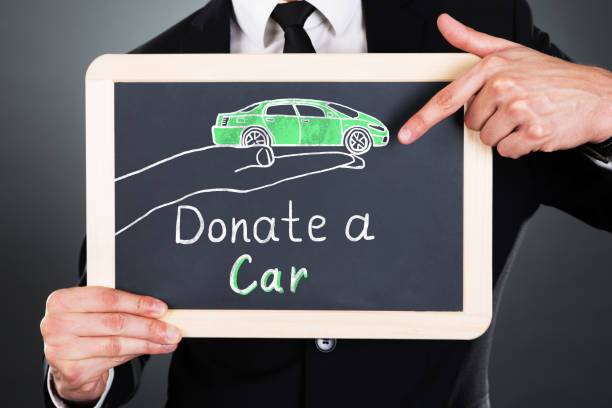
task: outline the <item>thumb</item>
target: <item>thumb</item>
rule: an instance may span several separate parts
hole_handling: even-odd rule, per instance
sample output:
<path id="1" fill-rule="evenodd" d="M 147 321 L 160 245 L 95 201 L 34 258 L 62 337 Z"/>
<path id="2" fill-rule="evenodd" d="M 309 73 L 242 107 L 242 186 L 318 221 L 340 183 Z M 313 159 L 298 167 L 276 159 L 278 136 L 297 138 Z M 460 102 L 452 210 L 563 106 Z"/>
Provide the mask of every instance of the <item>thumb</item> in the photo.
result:
<path id="1" fill-rule="evenodd" d="M 452 45 L 457 48 L 480 57 L 484 57 L 489 54 L 509 48 L 519 46 L 516 43 L 500 38 L 479 32 L 461 23 L 445 13 L 439 16 L 437 20 L 437 25 L 439 30 L 445 39 Z"/>

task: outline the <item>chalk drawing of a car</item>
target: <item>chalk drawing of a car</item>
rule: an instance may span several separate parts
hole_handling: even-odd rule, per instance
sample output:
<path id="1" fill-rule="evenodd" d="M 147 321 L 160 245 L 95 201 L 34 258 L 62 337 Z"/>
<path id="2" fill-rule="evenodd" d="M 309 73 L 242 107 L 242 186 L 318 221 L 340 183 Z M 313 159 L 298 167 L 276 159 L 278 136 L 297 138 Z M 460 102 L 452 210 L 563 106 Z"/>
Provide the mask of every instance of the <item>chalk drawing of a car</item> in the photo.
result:
<path id="1" fill-rule="evenodd" d="M 260 145 L 275 146 L 344 146 L 352 155 L 362 155 L 374 147 L 387 146 L 389 139 L 389 131 L 381 121 L 369 115 L 337 103 L 310 99 L 275 99 L 257 102 L 237 111 L 218 114 L 216 122 L 212 127 L 213 143 L 217 145 L 246 146 Z"/>

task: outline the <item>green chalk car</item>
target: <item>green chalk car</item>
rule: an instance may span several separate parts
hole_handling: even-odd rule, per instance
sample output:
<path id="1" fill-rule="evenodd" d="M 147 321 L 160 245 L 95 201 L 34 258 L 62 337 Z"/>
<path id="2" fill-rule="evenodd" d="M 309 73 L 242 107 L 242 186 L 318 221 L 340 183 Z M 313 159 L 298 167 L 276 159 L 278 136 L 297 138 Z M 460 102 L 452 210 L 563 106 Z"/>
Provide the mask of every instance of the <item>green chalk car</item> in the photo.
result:
<path id="1" fill-rule="evenodd" d="M 362 155 L 374 147 L 386 146 L 389 140 L 389 131 L 381 121 L 369 115 L 337 103 L 310 99 L 276 99 L 254 103 L 238 111 L 218 114 L 216 123 L 212 128 L 213 141 L 216 145 L 249 146 L 257 145 L 278 146 L 344 146 L 351 154 Z"/>

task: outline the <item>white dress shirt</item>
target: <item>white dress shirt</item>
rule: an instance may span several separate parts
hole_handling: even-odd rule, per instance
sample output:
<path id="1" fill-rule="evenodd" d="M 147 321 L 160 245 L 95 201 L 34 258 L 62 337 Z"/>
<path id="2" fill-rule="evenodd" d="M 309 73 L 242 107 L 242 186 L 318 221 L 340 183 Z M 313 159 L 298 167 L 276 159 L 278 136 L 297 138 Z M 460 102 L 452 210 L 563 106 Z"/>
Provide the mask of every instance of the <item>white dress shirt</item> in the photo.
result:
<path id="1" fill-rule="evenodd" d="M 55 392 L 54 387 L 52 387 L 52 377 L 50 371 L 47 374 L 47 389 L 49 393 L 52 403 L 58 408 L 67 408 L 67 406 L 62 400 Z M 100 408 L 104 402 L 107 395 L 110 390 L 114 376 L 114 369 L 111 368 L 109 371 L 109 375 L 107 381 L 106 387 L 100 398 L 96 404 L 94 408 Z"/>
<path id="2" fill-rule="evenodd" d="M 367 45 L 365 27 L 362 11 L 361 0 L 308 0 L 316 9 L 308 18 L 304 24 L 304 28 L 310 38 L 317 53 L 367 53 Z M 234 15 L 230 22 L 230 53 L 282 53 L 284 42 L 284 33 L 282 29 L 270 16 L 279 0 L 232 0 Z M 66 408 L 66 406 L 54 392 L 51 386 L 51 375 L 47 375 L 47 389 L 56 408 Z M 100 399 L 94 408 L 100 408 L 110 389 L 115 374 L 112 368 L 109 372 L 106 388 Z"/>
<path id="3" fill-rule="evenodd" d="M 304 27 L 312 42 L 316 52 L 321 53 L 363 53 L 367 51 L 365 28 L 360 0 L 308 0 L 316 9 L 305 22 Z M 282 29 L 270 16 L 274 8 L 278 4 L 278 0 L 232 0 L 235 16 L 230 21 L 230 53 L 282 53 L 284 42 L 284 33 Z"/>

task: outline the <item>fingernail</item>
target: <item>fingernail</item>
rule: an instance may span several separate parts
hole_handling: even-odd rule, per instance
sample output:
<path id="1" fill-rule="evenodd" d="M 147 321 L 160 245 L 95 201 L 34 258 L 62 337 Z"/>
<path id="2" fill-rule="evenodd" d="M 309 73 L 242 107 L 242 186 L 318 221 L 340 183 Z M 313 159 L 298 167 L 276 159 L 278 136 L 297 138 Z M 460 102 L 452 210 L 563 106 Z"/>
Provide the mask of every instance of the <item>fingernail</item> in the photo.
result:
<path id="1" fill-rule="evenodd" d="M 175 343 L 179 341 L 181 337 L 180 331 L 176 328 L 172 326 L 168 326 L 165 332 L 165 336 L 166 340 L 170 343 Z"/>
<path id="2" fill-rule="evenodd" d="M 161 316 L 165 314 L 167 310 L 167 307 L 165 303 L 158 300 L 155 300 L 151 305 L 151 312 L 157 315 Z"/>
<path id="3" fill-rule="evenodd" d="M 401 128 L 399 132 L 398 137 L 401 143 L 408 143 L 410 142 L 411 134 L 410 130 L 407 128 Z"/>

